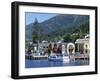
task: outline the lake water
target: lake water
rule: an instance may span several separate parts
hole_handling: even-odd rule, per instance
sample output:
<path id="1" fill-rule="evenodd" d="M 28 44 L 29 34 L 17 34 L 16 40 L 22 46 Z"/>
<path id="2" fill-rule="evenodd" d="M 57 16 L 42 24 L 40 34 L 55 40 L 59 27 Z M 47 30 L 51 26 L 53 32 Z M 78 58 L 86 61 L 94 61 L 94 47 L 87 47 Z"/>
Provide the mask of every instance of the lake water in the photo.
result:
<path id="1" fill-rule="evenodd" d="M 33 68 L 46 67 L 55 67 L 68 66 L 76 66 L 89 65 L 89 60 L 80 60 L 70 61 L 69 63 L 57 62 L 56 60 L 56 62 L 48 60 L 49 59 L 43 59 L 45 60 L 41 59 L 43 60 L 25 60 L 25 68 Z"/>

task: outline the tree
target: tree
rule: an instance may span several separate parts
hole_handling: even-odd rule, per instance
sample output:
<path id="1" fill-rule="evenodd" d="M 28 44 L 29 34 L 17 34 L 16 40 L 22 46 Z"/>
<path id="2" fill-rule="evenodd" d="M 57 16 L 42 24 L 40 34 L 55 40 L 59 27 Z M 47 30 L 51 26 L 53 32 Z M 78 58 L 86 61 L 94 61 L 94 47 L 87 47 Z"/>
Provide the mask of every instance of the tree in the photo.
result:
<path id="1" fill-rule="evenodd" d="M 41 33 L 40 29 L 39 24 L 36 18 L 35 17 L 35 21 L 33 25 L 34 29 L 33 27 L 33 35 L 32 33 L 33 42 L 36 42 L 37 44 L 37 51 L 40 56 L 39 50 L 40 46 L 39 48 L 40 35 L 40 31 Z"/>
<path id="2" fill-rule="evenodd" d="M 79 38 L 81 37 L 78 35 L 71 35 L 71 42 L 74 42 Z"/>
<path id="3" fill-rule="evenodd" d="M 81 24 L 79 28 L 79 32 L 80 38 L 82 38 L 87 34 L 89 33 L 89 23 L 85 23 L 87 24 Z"/>
<path id="4" fill-rule="evenodd" d="M 69 34 L 65 34 L 64 38 L 64 42 L 71 42 L 72 40 L 71 39 L 71 35 Z"/>
<path id="5" fill-rule="evenodd" d="M 35 23 L 34 21 L 33 28 L 34 26 L 32 35 L 33 43 L 35 41 L 39 41 L 41 36 L 41 35 L 40 31 L 41 33 L 40 29 L 39 24 L 37 19 L 35 17 Z"/>

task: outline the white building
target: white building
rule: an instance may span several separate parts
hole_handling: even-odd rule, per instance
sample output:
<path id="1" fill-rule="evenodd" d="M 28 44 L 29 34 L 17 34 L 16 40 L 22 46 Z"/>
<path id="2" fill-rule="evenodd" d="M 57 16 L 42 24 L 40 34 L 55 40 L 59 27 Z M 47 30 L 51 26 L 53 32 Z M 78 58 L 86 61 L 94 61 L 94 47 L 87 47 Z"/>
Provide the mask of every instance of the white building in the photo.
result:
<path id="1" fill-rule="evenodd" d="M 76 52 L 80 52 L 82 54 L 89 54 L 90 50 L 90 47 L 89 38 L 85 38 L 83 39 L 77 39 L 75 42 L 76 48 Z"/>

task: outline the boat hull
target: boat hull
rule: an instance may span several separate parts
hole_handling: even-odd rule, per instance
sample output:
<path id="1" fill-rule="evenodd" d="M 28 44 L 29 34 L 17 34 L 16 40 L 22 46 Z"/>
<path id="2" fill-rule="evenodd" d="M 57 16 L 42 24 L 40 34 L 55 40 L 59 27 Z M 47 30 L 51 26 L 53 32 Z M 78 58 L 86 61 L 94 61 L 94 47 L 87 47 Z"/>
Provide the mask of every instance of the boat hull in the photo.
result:
<path id="1" fill-rule="evenodd" d="M 69 56 L 50 56 L 49 55 L 48 60 L 58 62 L 69 62 L 70 61 Z"/>

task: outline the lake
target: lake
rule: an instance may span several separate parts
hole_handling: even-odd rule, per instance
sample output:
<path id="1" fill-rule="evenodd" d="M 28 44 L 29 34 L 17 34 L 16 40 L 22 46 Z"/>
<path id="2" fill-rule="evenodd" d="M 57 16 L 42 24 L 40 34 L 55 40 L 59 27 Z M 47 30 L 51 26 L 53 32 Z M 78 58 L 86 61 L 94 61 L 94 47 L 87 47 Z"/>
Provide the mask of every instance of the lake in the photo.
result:
<path id="1" fill-rule="evenodd" d="M 35 68 L 48 67 L 56 67 L 69 66 L 76 66 L 89 65 L 89 60 L 80 60 L 70 61 L 69 63 L 57 62 L 58 61 L 54 62 L 56 61 L 51 61 L 47 59 L 43 59 L 41 60 L 25 60 L 25 68 Z"/>

